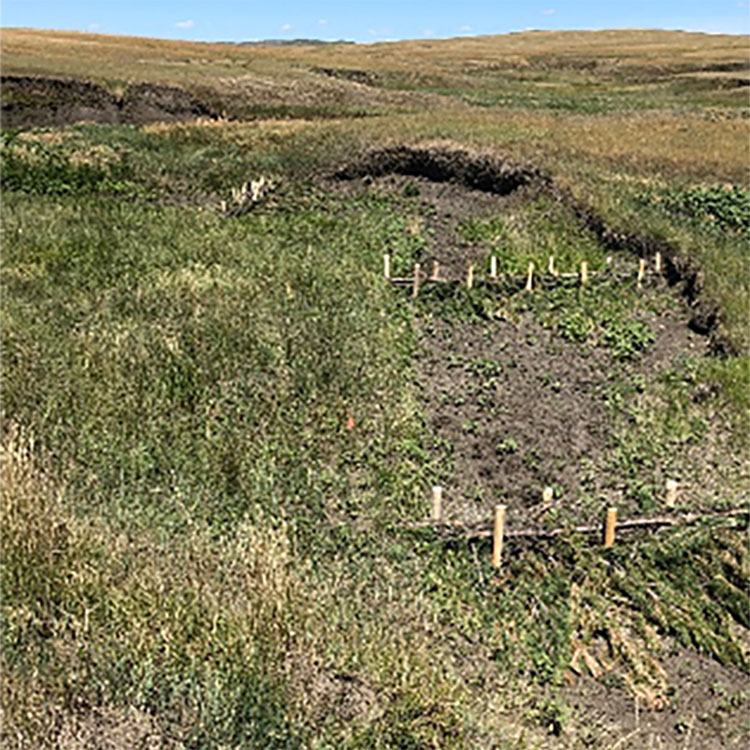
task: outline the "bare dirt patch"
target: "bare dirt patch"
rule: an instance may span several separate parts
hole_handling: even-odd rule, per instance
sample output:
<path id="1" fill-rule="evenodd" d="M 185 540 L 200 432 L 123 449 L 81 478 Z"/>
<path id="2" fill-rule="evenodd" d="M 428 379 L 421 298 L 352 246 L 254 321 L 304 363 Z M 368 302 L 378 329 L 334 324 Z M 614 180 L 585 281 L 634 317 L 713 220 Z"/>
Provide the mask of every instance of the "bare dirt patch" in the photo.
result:
<path id="1" fill-rule="evenodd" d="M 673 645 L 661 660 L 673 686 L 669 706 L 660 712 L 647 710 L 618 686 L 588 677 L 581 678 L 565 691 L 572 712 L 573 728 L 570 734 L 560 745 L 570 747 L 616 747 L 625 750 L 640 750 L 644 748 L 700 748 L 704 750 L 745 747 L 750 740 L 750 676 L 736 668 L 722 665 L 704 655 Z"/>
<path id="2" fill-rule="evenodd" d="M 592 521 L 592 514 L 613 503 L 626 515 L 638 515 L 638 508 L 624 497 L 621 479 L 607 474 L 612 452 L 613 416 L 607 405 L 614 383 L 652 381 L 676 368 L 683 357 L 697 359 L 710 354 L 709 338 L 701 334 L 712 327 L 694 325 L 695 311 L 688 303 L 698 295 L 689 278 L 687 296 L 677 282 L 686 283 L 674 261 L 667 269 L 667 276 L 643 293 L 666 304 L 645 304 L 637 315 L 654 332 L 652 346 L 632 361 L 622 362 L 606 347 L 581 344 L 561 337 L 553 328 L 545 327 L 532 309 L 517 311 L 498 296 L 493 315 L 480 319 L 441 312 L 439 301 L 425 306 L 418 323 L 420 342 L 418 377 L 422 408 L 444 488 L 443 510 L 446 520 L 470 523 L 489 520 L 493 504 L 501 501 L 508 506 L 509 527 L 541 528 L 571 521 Z M 486 262 L 487 249 L 462 241 L 458 226 L 467 219 L 500 217 L 543 195 L 555 195 L 563 209 L 574 214 L 615 257 L 612 267 L 659 248 L 648 239 L 615 234 L 596 217 L 556 191 L 532 170 L 516 172 L 495 182 L 479 179 L 471 169 L 454 169 L 450 159 L 433 161 L 429 153 L 407 154 L 398 149 L 339 172 L 327 185 L 344 194 L 390 196 L 404 213 L 421 219 L 425 243 L 418 260 L 438 259 L 444 277 L 461 279 L 469 259 Z M 737 668 L 725 667 L 709 657 L 672 645 L 661 661 L 674 687 L 668 707 L 659 712 L 640 705 L 616 675 L 577 678 L 562 695 L 570 711 L 570 722 L 558 737 L 549 736 L 548 747 L 682 748 L 687 746 L 713 748 L 743 746 L 749 736 L 746 715 L 750 677 Z M 698 475 L 690 478 L 698 488 L 688 501 L 700 504 L 717 500 Z M 704 443 L 683 448 L 686 465 L 708 461 Z M 555 495 L 552 504 L 542 502 L 542 489 L 553 486 Z"/>
<path id="3" fill-rule="evenodd" d="M 686 316 L 673 311 L 652 318 L 656 339 L 648 354 L 636 364 L 622 365 L 607 351 L 567 341 L 541 325 L 531 313 L 483 324 L 468 322 L 450 324 L 438 318 L 422 322 L 422 353 L 420 363 L 423 406 L 440 447 L 448 449 L 452 466 L 446 473 L 446 513 L 449 520 L 471 523 L 489 518 L 493 504 L 503 501 L 518 523 L 538 522 L 551 510 L 572 520 L 585 521 L 588 508 L 580 505 L 583 496 L 618 505 L 623 511 L 638 512 L 623 496 L 623 485 L 608 470 L 612 424 L 606 404 L 609 383 L 625 375 L 632 378 L 666 370 L 682 355 L 700 356 L 706 352 L 706 340 L 688 328 Z M 543 488 L 553 487 L 556 499 L 552 506 L 542 504 Z"/>

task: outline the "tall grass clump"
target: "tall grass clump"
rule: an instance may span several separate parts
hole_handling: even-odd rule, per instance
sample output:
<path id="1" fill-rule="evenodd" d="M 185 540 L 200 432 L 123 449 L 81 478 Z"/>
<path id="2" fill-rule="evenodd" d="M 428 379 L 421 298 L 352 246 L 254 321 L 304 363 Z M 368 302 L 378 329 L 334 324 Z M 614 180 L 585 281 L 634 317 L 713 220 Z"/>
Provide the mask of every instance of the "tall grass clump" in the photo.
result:
<path id="1" fill-rule="evenodd" d="M 271 747 L 294 747 L 297 734 L 289 725 L 282 650 L 289 642 L 291 618 L 300 598 L 299 584 L 289 569 L 289 543 L 285 528 L 262 523 L 240 522 L 236 534 L 216 546 L 205 529 L 195 527 L 181 538 L 179 547 L 142 534 L 137 540 L 119 534 L 102 522 L 78 519 L 71 509 L 69 491 L 46 475 L 28 432 L 14 425 L 7 430 L 3 446 L 2 571 L 4 596 L 3 693 L 6 741 L 14 733 L 23 747 L 57 747 L 55 738 L 82 731 L 105 709 L 121 706 L 158 719 L 145 729 L 123 713 L 118 731 L 129 733 L 134 741 L 144 741 L 143 732 L 190 743 L 262 742 Z"/>

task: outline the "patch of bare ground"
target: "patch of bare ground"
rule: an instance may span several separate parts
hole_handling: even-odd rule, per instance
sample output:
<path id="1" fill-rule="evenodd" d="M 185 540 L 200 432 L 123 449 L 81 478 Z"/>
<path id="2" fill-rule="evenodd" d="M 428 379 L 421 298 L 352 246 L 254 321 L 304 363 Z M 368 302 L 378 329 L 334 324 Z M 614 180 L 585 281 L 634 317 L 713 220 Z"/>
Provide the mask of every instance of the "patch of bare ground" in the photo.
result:
<path id="1" fill-rule="evenodd" d="M 572 712 L 570 729 L 567 736 L 551 743 L 552 747 L 579 748 L 591 747 L 614 748 L 621 750 L 673 750 L 691 748 L 714 750 L 746 747 L 750 741 L 750 676 L 735 667 L 721 665 L 711 658 L 672 644 L 660 660 L 672 685 L 669 705 L 662 711 L 649 710 L 619 685 L 587 676 L 579 678 L 564 691 Z"/>
<path id="2" fill-rule="evenodd" d="M 490 517 L 492 504 L 503 501 L 512 517 L 540 521 L 550 509 L 581 522 L 589 506 L 581 505 L 583 496 L 617 504 L 623 511 L 638 512 L 622 497 L 622 486 L 608 471 L 612 422 L 605 402 L 608 384 L 621 375 L 624 367 L 607 351 L 570 342 L 542 326 L 530 312 L 483 324 L 463 322 L 452 324 L 438 318 L 420 322 L 422 348 L 420 363 L 422 404 L 440 446 L 448 446 L 452 467 L 446 471 L 446 519 L 472 523 Z M 656 338 L 649 355 L 627 369 L 629 377 L 657 373 L 673 366 L 681 355 L 700 356 L 707 350 L 705 338 L 688 329 L 686 316 L 672 311 L 651 319 Z M 554 488 L 556 498 L 553 509 L 542 503 L 542 492 L 547 485 Z"/>
<path id="3" fill-rule="evenodd" d="M 508 506 L 508 527 L 531 528 L 570 522 L 595 522 L 603 508 L 615 503 L 625 515 L 639 515 L 639 507 L 624 495 L 622 480 L 611 472 L 614 433 L 619 427 L 607 400 L 613 386 L 625 382 L 653 382 L 679 367 L 682 360 L 711 356 L 708 329 L 694 325 L 694 311 L 682 291 L 676 264 L 671 264 L 665 277 L 643 291 L 649 302 L 637 311 L 638 318 L 651 329 L 654 339 L 646 351 L 632 361 L 619 361 L 607 347 L 567 340 L 542 323 L 531 307 L 519 309 L 498 294 L 492 314 L 480 319 L 441 311 L 439 303 L 425 306 L 417 324 L 420 343 L 418 382 L 422 406 L 444 489 L 443 511 L 446 521 L 489 522 L 494 504 L 501 501 Z M 743 747 L 749 738 L 750 675 L 677 645 L 671 645 L 659 656 L 673 693 L 663 710 L 639 704 L 617 674 L 571 677 L 561 697 L 571 711 L 568 723 L 540 745 L 551 748 L 663 749 Z M 405 168 L 398 151 L 384 159 L 388 169 L 358 168 L 342 173 L 348 179 L 329 183 L 344 194 L 390 196 L 404 213 L 418 217 L 425 242 L 418 260 L 438 259 L 443 277 L 463 279 L 468 259 L 485 262 L 487 250 L 462 241 L 457 228 L 465 219 L 500 217 L 550 189 L 548 183 L 533 176 L 502 183 L 510 189 L 488 190 L 447 168 L 420 170 L 407 158 Z M 705 441 L 683 446 L 669 468 L 682 478 L 682 500 L 691 507 L 707 507 L 720 500 L 726 484 L 721 472 L 730 455 L 714 455 L 709 435 Z M 604 248 L 614 253 L 613 270 L 634 264 L 629 238 L 612 236 L 605 226 L 594 232 Z M 559 195 L 561 202 L 588 227 L 592 218 Z M 555 489 L 552 504 L 543 502 L 542 490 L 549 485 Z M 645 239 L 634 250 L 653 249 Z M 696 385 L 695 400 L 704 398 Z"/>

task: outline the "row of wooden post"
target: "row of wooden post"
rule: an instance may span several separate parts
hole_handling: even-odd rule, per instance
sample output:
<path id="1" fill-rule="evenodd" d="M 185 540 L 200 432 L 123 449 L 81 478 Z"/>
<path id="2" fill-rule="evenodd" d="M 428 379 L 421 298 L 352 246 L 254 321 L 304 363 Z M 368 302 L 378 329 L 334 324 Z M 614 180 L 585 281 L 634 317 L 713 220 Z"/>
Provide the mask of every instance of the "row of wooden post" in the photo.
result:
<path id="1" fill-rule="evenodd" d="M 578 277 L 583 285 L 587 284 L 590 277 L 587 260 L 582 260 L 580 266 L 580 272 L 571 274 L 561 274 L 555 269 L 555 257 L 550 255 L 548 265 L 548 272 L 555 277 Z M 412 284 L 412 297 L 418 297 L 421 281 L 421 263 L 415 263 Z M 526 276 L 525 291 L 529 292 L 533 291 L 535 268 L 535 264 L 532 260 L 529 264 Z M 473 261 L 467 261 L 466 283 L 467 289 L 472 290 L 474 283 L 474 273 L 475 265 Z M 647 268 L 645 259 L 640 258 L 637 276 L 637 284 L 640 289 L 645 278 Z M 391 257 L 388 253 L 383 256 L 384 266 L 384 276 L 387 280 L 391 280 Z M 433 260 L 429 281 L 439 281 L 439 264 L 438 260 Z M 490 258 L 490 278 L 498 279 L 496 255 Z M 660 253 L 656 253 L 654 260 L 655 273 L 662 274 L 662 257 Z"/>
<path id="2" fill-rule="evenodd" d="M 492 567 L 499 569 L 502 565 L 502 554 L 505 532 L 506 505 L 496 505 L 494 509 L 493 524 Z M 610 548 L 614 545 L 618 511 L 616 507 L 612 507 L 607 510 L 604 525 L 603 544 L 604 548 Z M 443 490 L 442 486 L 434 486 L 432 493 L 432 520 L 438 524 L 442 519 L 442 510 Z M 676 480 L 670 479 L 666 481 L 666 505 L 673 508 L 676 503 L 678 486 Z M 546 487 L 542 494 L 543 502 L 547 505 L 553 500 L 554 492 L 551 487 Z"/>

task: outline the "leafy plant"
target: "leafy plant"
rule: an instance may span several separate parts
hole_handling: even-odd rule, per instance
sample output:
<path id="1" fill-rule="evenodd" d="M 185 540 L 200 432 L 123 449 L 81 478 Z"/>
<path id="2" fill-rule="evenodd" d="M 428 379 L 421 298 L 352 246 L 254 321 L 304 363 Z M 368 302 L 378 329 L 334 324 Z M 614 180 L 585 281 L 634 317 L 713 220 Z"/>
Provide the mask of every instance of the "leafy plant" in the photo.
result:
<path id="1" fill-rule="evenodd" d="M 634 359 L 654 341 L 654 335 L 652 329 L 644 322 L 634 319 L 624 319 L 618 316 L 607 319 L 603 326 L 603 336 L 606 343 L 612 350 L 614 357 L 620 360 Z"/>
<path id="2" fill-rule="evenodd" d="M 718 185 L 684 188 L 667 188 L 647 191 L 644 195 L 644 199 L 671 212 L 712 223 L 717 227 L 724 230 L 737 231 L 747 234 L 750 230 L 750 190 L 737 185 Z"/>

